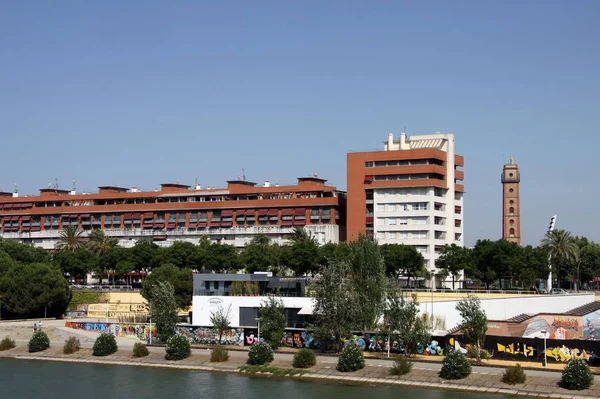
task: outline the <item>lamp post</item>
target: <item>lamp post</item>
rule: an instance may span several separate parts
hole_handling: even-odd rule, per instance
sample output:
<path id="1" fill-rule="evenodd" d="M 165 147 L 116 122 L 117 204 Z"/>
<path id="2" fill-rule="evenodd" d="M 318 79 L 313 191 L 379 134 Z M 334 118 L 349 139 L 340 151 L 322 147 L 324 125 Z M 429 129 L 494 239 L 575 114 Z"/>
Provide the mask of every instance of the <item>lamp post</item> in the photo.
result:
<path id="1" fill-rule="evenodd" d="M 549 255 L 548 260 L 549 273 L 548 277 L 547 286 L 547 294 L 550 294 L 552 290 L 552 272 L 551 255 Z M 551 233 L 554 229 L 557 217 L 557 215 L 553 215 L 551 218 L 549 228 L 547 232 L 547 234 Z"/>
<path id="2" fill-rule="evenodd" d="M 260 318 L 255 318 L 255 319 L 257 322 L 257 339 L 259 343 L 260 341 Z"/>
<path id="3" fill-rule="evenodd" d="M 434 327 L 434 311 L 433 307 L 434 299 L 434 294 L 433 294 L 435 286 L 435 269 L 432 269 L 431 272 L 431 277 L 432 275 L 431 282 L 432 280 L 431 297 L 431 319 L 432 331 Z"/>
<path id="4" fill-rule="evenodd" d="M 149 344 L 152 345 L 152 319 L 150 315 L 149 322 Z"/>
<path id="5" fill-rule="evenodd" d="M 108 328 L 109 318 L 109 300 L 106 300 L 106 322 Z"/>
<path id="6" fill-rule="evenodd" d="M 543 333 L 544 347 L 544 362 L 543 366 L 546 367 L 547 367 L 547 360 L 546 347 L 547 331 L 545 330 L 541 330 L 542 335 Z"/>

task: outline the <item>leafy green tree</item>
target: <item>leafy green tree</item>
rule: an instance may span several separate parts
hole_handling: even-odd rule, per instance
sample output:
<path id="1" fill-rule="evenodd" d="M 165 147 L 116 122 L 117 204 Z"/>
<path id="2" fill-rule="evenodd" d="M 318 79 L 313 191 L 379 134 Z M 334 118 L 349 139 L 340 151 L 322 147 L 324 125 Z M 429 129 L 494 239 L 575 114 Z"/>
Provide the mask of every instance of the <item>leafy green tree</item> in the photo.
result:
<path id="1" fill-rule="evenodd" d="M 166 264 L 153 270 L 146 278 L 143 282 L 141 293 L 144 298 L 150 302 L 153 294 L 153 287 L 162 282 L 169 282 L 173 288 L 177 306 L 180 309 L 187 309 L 191 304 L 193 289 L 193 272 L 189 269 L 182 269 L 170 264 Z"/>
<path id="2" fill-rule="evenodd" d="M 361 331 L 366 331 L 373 330 L 378 322 L 383 312 L 386 293 L 386 282 L 384 261 L 379 248 L 375 240 L 370 236 L 360 234 L 359 239 L 350 243 L 350 252 L 348 260 L 350 276 L 351 282 L 355 296 L 355 301 L 354 305 L 357 311 L 354 316 L 354 320 L 353 327 Z"/>
<path id="3" fill-rule="evenodd" d="M 314 240 L 310 240 L 306 241 L 298 241 L 293 243 L 289 246 L 289 250 L 286 261 L 288 267 L 293 271 L 296 276 L 301 276 L 312 275 L 317 272 L 319 260 L 319 251 L 318 246 Z"/>
<path id="4" fill-rule="evenodd" d="M 85 249 L 81 248 L 73 251 L 64 251 L 56 252 L 53 257 L 53 264 L 59 267 L 65 275 L 67 274 L 76 279 L 85 279 L 88 272 L 92 271 L 97 267 L 98 259 L 97 255 Z"/>
<path id="5" fill-rule="evenodd" d="M 49 252 L 48 252 L 41 248 L 35 247 L 33 245 L 20 243 L 12 240 L 7 240 L 0 238 L 0 252 L 4 252 L 14 260 L 19 262 L 28 263 L 47 263 L 50 259 Z"/>
<path id="6" fill-rule="evenodd" d="M 135 271 L 151 271 L 155 268 L 159 267 L 161 263 L 162 253 L 162 249 L 152 242 L 144 240 L 139 240 L 132 248 L 128 249 L 129 255 L 129 259 L 133 264 Z"/>
<path id="7" fill-rule="evenodd" d="M 564 230 L 554 230 L 547 233 L 542 241 L 542 247 L 546 250 L 548 255 L 555 270 L 559 284 L 560 286 L 560 280 L 561 266 L 564 271 L 565 266 L 573 265 L 576 261 L 578 256 L 578 248 L 576 240 L 571 235 L 571 233 Z"/>
<path id="8" fill-rule="evenodd" d="M 384 314 L 384 319 L 387 327 L 392 334 L 396 335 L 404 347 L 406 355 L 409 356 L 416 351 L 417 345 L 429 342 L 431 338 L 431 335 L 423 320 L 419 315 L 419 303 L 415 294 L 411 296 L 410 301 L 393 283 L 389 289 L 387 305 Z"/>
<path id="9" fill-rule="evenodd" d="M 292 233 L 288 238 L 291 243 L 308 242 L 312 242 L 316 244 L 316 240 L 309 231 L 302 227 L 295 227 Z"/>
<path id="10" fill-rule="evenodd" d="M 4 251 L 0 249 L 0 279 L 4 273 L 17 264 L 17 261 L 12 258 L 9 254 Z"/>
<path id="11" fill-rule="evenodd" d="M 120 247 L 112 247 L 107 249 L 100 255 L 95 267 L 94 272 L 98 277 L 101 284 L 103 277 L 108 271 L 114 272 L 117 270 L 117 266 L 120 262 L 124 262 L 128 261 L 129 253 L 127 249 Z M 114 283 L 114 276 L 113 281 Z"/>
<path id="12" fill-rule="evenodd" d="M 99 229 L 95 229 L 91 231 L 87 245 L 90 250 L 98 255 L 101 255 L 108 250 L 117 246 L 118 242 L 118 239 L 113 237 L 107 236 L 103 230 Z"/>
<path id="13" fill-rule="evenodd" d="M 530 246 L 522 247 L 522 260 L 523 266 L 520 270 L 516 271 L 516 278 L 522 282 L 525 287 L 530 286 L 536 286 L 540 279 L 547 279 L 549 271 L 548 264 L 548 260 L 546 252 L 543 248 Z"/>
<path id="14" fill-rule="evenodd" d="M 273 348 L 279 347 L 284 334 L 284 330 L 287 322 L 285 312 L 285 308 L 283 302 L 279 299 L 271 296 L 266 300 L 261 302 L 261 305 L 259 310 L 260 324 L 260 334 L 264 337 L 266 342 Z"/>
<path id="15" fill-rule="evenodd" d="M 344 242 L 336 243 L 329 242 L 319 247 L 319 265 L 326 265 L 328 262 L 333 261 L 347 260 L 349 252 L 349 248 L 348 244 Z"/>
<path id="16" fill-rule="evenodd" d="M 4 273 L 0 277 L 0 297 L 2 297 L 2 311 L 3 317 L 42 317 L 46 312 L 49 317 L 58 317 L 62 315 L 71 299 L 71 292 L 69 284 L 58 267 L 45 263 L 18 263 L 13 265 Z"/>
<path id="17" fill-rule="evenodd" d="M 437 263 L 437 267 L 440 269 L 445 270 L 452 275 L 452 288 L 454 291 L 456 277 L 464 270 L 471 270 L 473 265 L 473 259 L 469 249 L 455 244 L 447 244 L 442 247 Z"/>
<path id="18" fill-rule="evenodd" d="M 201 254 L 201 266 L 205 269 L 207 269 L 216 273 L 221 273 L 227 271 L 234 271 L 238 270 L 240 266 L 239 257 L 239 251 L 235 246 L 227 244 L 221 244 L 213 243 L 208 245 L 201 243 L 200 248 Z"/>
<path id="19" fill-rule="evenodd" d="M 173 285 L 167 281 L 160 281 L 151 288 L 151 297 L 149 301 L 150 309 L 150 314 L 157 329 L 157 335 L 161 342 L 167 342 L 167 340 L 175 334 L 175 328 L 177 321 L 177 310 L 178 306 L 175 298 Z"/>
<path id="20" fill-rule="evenodd" d="M 59 236 L 58 241 L 54 247 L 58 250 L 67 250 L 71 251 L 79 249 L 83 247 L 85 243 L 84 237 L 84 232 L 80 230 L 74 225 L 70 225 L 59 232 Z"/>
<path id="21" fill-rule="evenodd" d="M 579 252 L 579 273 L 578 273 L 580 281 L 585 282 L 591 281 L 591 280 L 600 275 L 600 245 L 596 243 L 591 242 L 583 246 L 583 247 Z"/>
<path id="22" fill-rule="evenodd" d="M 417 277 L 425 268 L 425 260 L 421 253 L 419 253 L 415 247 L 409 245 L 395 244 L 383 244 L 380 248 L 385 264 L 385 272 L 388 277 L 393 277 L 397 278 L 401 276 L 407 276 L 407 285 L 410 285 L 410 281 L 411 277 Z"/>
<path id="23" fill-rule="evenodd" d="M 481 358 L 480 349 L 482 344 L 484 344 L 488 326 L 488 321 L 484 310 L 481 308 L 481 304 L 479 298 L 469 295 L 468 297 L 460 301 L 456 305 L 456 309 L 459 313 L 461 317 L 460 329 L 464 335 L 466 341 L 477 348 L 477 361 L 481 363 Z"/>
<path id="24" fill-rule="evenodd" d="M 231 306 L 230 304 L 227 310 L 220 306 L 217 310 L 215 310 L 210 312 L 210 322 L 214 329 L 216 329 L 219 336 L 219 344 L 221 343 L 223 332 L 231 328 L 231 324 L 230 320 L 231 316 Z"/>
<path id="25" fill-rule="evenodd" d="M 276 262 L 276 258 L 272 248 L 269 244 L 269 238 L 261 235 L 256 237 L 247 245 L 243 249 L 239 257 L 240 264 L 244 267 L 247 273 L 252 273 L 260 271 L 267 271 Z"/>
<path id="26" fill-rule="evenodd" d="M 321 344 L 324 351 L 339 351 L 341 339 L 350 335 L 356 311 L 355 304 L 356 300 L 351 281 L 347 277 L 350 272 L 349 263 L 339 260 L 330 262 L 322 267 L 320 273 L 314 280 L 311 287 L 314 291 L 314 304 L 313 316 L 315 320 L 315 335 Z"/>
<path id="27" fill-rule="evenodd" d="M 162 253 L 162 263 L 169 263 L 181 269 L 186 268 L 196 270 L 200 268 L 200 255 L 198 246 L 194 245 L 193 243 L 180 241 L 176 241 L 170 246 L 165 248 Z"/>

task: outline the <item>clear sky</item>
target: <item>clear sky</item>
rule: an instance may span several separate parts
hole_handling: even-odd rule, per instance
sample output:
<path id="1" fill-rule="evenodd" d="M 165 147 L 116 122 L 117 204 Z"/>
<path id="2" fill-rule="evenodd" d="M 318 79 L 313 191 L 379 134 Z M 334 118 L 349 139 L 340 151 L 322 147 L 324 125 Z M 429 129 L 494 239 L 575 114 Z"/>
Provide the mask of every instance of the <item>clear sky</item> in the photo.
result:
<path id="1" fill-rule="evenodd" d="M 381 149 L 389 131 L 398 135 L 405 125 L 408 134 L 443 132 L 456 134 L 457 151 L 465 157 L 465 233 L 468 246 L 480 238 L 498 239 L 501 234 L 501 168 L 513 155 L 522 173 L 522 225 L 524 244 L 539 244 L 552 214 L 559 214 L 557 226 L 600 242 L 598 200 L 600 101 L 600 0 L 560 1 L 246 1 L 39 1 L 5 1 L 0 4 L 0 187 L 10 192 L 16 182 L 21 194 L 33 194 L 57 177 L 62 188 L 69 188 L 75 178 L 78 191 L 97 191 L 96 186 L 115 184 L 150 190 L 173 181 L 223 187 L 226 181 L 243 174 L 255 182 L 295 183 L 295 178 L 315 172 L 345 190 L 345 158 L 348 150 Z"/>

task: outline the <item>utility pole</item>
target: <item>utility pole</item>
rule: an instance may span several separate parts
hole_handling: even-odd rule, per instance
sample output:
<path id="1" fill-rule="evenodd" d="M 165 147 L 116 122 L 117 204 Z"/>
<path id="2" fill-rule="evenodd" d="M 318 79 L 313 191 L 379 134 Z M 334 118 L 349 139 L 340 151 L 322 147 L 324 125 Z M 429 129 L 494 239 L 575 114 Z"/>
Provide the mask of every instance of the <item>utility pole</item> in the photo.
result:
<path id="1" fill-rule="evenodd" d="M 548 260 L 549 274 L 547 284 L 547 294 L 550 294 L 552 289 L 552 272 L 551 255 L 549 255 Z M 551 218 L 549 228 L 547 232 L 547 234 L 551 233 L 554 229 L 557 217 L 557 215 L 553 215 Z"/>

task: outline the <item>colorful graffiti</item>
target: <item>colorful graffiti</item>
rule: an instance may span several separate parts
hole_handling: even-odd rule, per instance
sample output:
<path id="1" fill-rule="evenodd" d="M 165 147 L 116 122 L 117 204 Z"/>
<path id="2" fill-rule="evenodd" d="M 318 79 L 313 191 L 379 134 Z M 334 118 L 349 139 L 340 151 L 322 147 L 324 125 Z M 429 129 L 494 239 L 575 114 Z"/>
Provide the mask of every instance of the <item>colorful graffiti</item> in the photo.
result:
<path id="1" fill-rule="evenodd" d="M 64 324 L 69 328 L 101 333 L 109 333 L 115 336 L 119 337 L 137 339 L 148 341 L 150 340 L 150 334 L 154 339 L 156 336 L 156 327 L 154 326 L 150 329 L 150 324 L 139 324 L 117 323 L 85 322 L 78 322 L 69 321 Z"/>
<path id="2" fill-rule="evenodd" d="M 591 355 L 587 353 L 585 349 L 581 350 L 577 348 L 569 349 L 564 345 L 561 347 L 550 348 L 546 350 L 546 355 L 548 358 L 552 358 L 559 362 L 566 362 L 573 359 L 582 359 L 588 361 Z"/>
<path id="3" fill-rule="evenodd" d="M 583 335 L 586 339 L 599 340 L 600 338 L 600 310 L 593 312 L 583 316 Z"/>
<path id="4" fill-rule="evenodd" d="M 185 336 L 191 344 L 204 344 L 213 345 L 218 344 L 244 346 L 244 329 L 229 329 L 224 331 L 220 341 L 218 333 L 216 329 L 205 327 L 199 327 L 177 326 L 176 329 L 176 334 Z"/>
<path id="5" fill-rule="evenodd" d="M 505 345 L 498 343 L 496 345 L 496 349 L 498 353 L 501 353 L 513 355 L 522 355 L 526 357 L 535 357 L 536 353 L 536 349 L 532 346 L 520 343 L 513 343 Z"/>
<path id="6" fill-rule="evenodd" d="M 308 348 L 315 349 L 319 348 L 319 342 L 315 338 L 311 336 L 305 331 L 289 331 L 285 332 L 281 342 L 282 346 L 285 346 L 293 348 Z"/>

